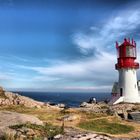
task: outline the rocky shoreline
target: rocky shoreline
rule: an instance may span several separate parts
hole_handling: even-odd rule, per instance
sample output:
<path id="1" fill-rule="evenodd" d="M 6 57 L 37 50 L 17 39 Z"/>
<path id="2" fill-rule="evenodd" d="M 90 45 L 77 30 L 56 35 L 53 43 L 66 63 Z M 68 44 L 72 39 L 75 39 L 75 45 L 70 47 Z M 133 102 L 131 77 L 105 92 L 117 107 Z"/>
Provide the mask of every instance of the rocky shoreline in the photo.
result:
<path id="1" fill-rule="evenodd" d="M 18 133 L 19 138 L 14 140 L 25 140 L 29 138 L 27 137 L 38 135 L 38 131 L 34 131 L 33 129 L 29 128 L 22 128 L 14 130 L 13 130 L 8 126 L 23 124 L 29 123 L 33 124 L 42 125 L 44 126 L 44 122 L 40 120 L 40 119 L 33 115 L 28 115 L 11 111 L 5 111 L 1 110 L 0 113 L 0 137 L 4 135 L 6 131 L 6 133 L 14 135 Z M 96 113 L 100 113 L 111 114 L 121 119 L 128 120 L 137 121 L 139 124 L 140 120 L 140 104 L 129 104 L 129 103 L 113 105 L 108 105 L 108 104 L 104 102 L 94 103 L 89 103 L 85 102 L 81 104 L 79 108 L 72 108 L 73 112 L 76 111 L 85 112 Z M 32 99 L 28 97 L 22 96 L 16 93 L 9 92 L 5 91 L 1 86 L 0 89 L 0 107 L 13 106 L 19 106 L 23 107 L 40 109 L 45 108 L 46 110 L 50 109 L 53 111 L 58 110 L 63 111 L 68 110 L 66 109 L 64 104 L 52 105 L 48 103 L 40 102 Z M 128 140 L 128 138 L 116 138 L 108 135 L 98 134 L 94 132 L 82 131 L 78 129 L 70 127 L 65 127 L 64 132 L 64 134 L 58 134 L 51 139 L 58 140 L 101 140 L 99 139 L 106 140 Z M 72 122 L 79 119 L 79 115 L 69 114 L 65 115 L 64 113 L 63 117 L 57 119 L 60 121 L 71 122 Z M 133 138 L 134 140 L 138 140 L 140 138 Z M 44 140 L 48 139 L 44 136 Z"/>
<path id="2" fill-rule="evenodd" d="M 9 92 L 5 91 L 1 86 L 0 89 L 0 106 L 4 106 L 15 105 L 22 105 L 26 107 L 33 108 L 33 107 L 40 108 L 41 108 L 45 106 L 52 107 L 60 108 L 64 108 L 65 106 L 64 104 L 60 104 L 52 105 L 52 104 L 48 102 L 44 103 L 44 102 L 37 101 L 28 97 L 20 95 L 17 93 Z"/>
<path id="3" fill-rule="evenodd" d="M 27 107 L 40 107 L 44 105 L 44 103 L 42 102 L 36 101 L 28 97 L 22 96 L 16 93 L 9 92 L 5 91 L 1 86 L 0 88 L 0 106 L 9 105 L 23 105 Z"/>

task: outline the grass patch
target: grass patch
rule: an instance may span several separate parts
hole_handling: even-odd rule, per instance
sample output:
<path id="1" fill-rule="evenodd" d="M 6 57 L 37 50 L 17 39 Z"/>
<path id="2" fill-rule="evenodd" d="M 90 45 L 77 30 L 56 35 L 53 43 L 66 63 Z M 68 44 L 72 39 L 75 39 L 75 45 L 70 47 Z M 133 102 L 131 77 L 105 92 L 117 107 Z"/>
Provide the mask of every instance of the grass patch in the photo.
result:
<path id="1" fill-rule="evenodd" d="M 108 117 L 107 116 L 106 114 L 98 113 L 86 113 L 87 120 L 88 119 L 92 119 L 104 117 Z"/>
<path id="2" fill-rule="evenodd" d="M 70 111 L 69 110 L 64 108 L 64 109 L 60 111 L 60 114 L 65 115 L 70 114 Z"/>
<path id="3" fill-rule="evenodd" d="M 40 125 L 28 123 L 24 124 L 22 124 L 11 126 L 9 127 L 12 129 L 19 130 L 17 129 L 21 129 L 24 128 L 22 129 L 29 128 L 35 131 L 36 131 L 40 134 L 39 137 L 43 137 L 41 138 L 46 137 L 50 138 L 53 137 L 58 134 L 63 134 L 64 132 L 62 127 L 54 126 L 50 124 Z M 23 134 L 26 135 L 26 133 Z"/>
<path id="4" fill-rule="evenodd" d="M 0 110 L 11 111 L 21 113 L 26 113 L 26 114 L 34 112 L 36 109 L 34 108 L 29 108 L 22 105 L 12 105 L 8 106 L 0 106 Z"/>
<path id="5" fill-rule="evenodd" d="M 83 112 L 78 113 L 81 114 L 82 118 L 87 119 L 94 119 L 103 117 L 107 117 L 108 115 L 104 113 L 99 113 L 87 112 L 83 111 Z"/>
<path id="6" fill-rule="evenodd" d="M 134 130 L 134 127 L 126 125 L 121 124 L 116 122 L 112 123 L 114 122 L 110 122 L 106 119 L 96 119 L 98 120 L 93 120 L 85 122 L 82 122 L 77 126 L 83 129 L 90 130 L 94 131 L 107 133 L 112 134 L 123 134 L 128 133 Z"/>
<path id="7" fill-rule="evenodd" d="M 2 137 L 0 137 L 1 140 L 15 140 L 15 139 L 14 135 L 5 133 Z"/>
<path id="8" fill-rule="evenodd" d="M 44 107 L 44 108 L 39 109 L 34 107 L 35 108 L 31 108 L 20 105 L 12 105 L 10 106 L 2 106 L 1 105 L 0 110 L 9 111 L 21 113 L 32 115 L 34 115 L 38 117 L 40 119 L 44 121 L 53 121 L 53 119 L 55 119 L 60 116 L 63 115 L 63 114 L 56 110 L 55 111 L 53 110 L 49 110 L 49 109 Z"/>

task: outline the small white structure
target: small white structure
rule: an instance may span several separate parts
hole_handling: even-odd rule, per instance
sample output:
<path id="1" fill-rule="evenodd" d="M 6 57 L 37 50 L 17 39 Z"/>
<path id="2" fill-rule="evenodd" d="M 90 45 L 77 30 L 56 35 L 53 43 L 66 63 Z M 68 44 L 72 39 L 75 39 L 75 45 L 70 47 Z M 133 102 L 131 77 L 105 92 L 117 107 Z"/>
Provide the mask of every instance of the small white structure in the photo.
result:
<path id="1" fill-rule="evenodd" d="M 129 41 L 131 40 L 124 39 L 124 42 L 119 46 L 117 42 L 116 41 L 116 46 L 118 54 L 118 61 L 116 65 L 115 66 L 116 70 L 118 70 L 119 74 L 119 78 L 118 82 L 115 82 L 113 86 L 112 93 L 112 98 L 110 102 L 112 104 L 116 104 L 121 102 L 136 103 L 140 103 L 140 95 L 139 91 L 140 87 L 140 83 L 139 81 L 137 82 L 136 70 L 139 68 L 139 63 L 135 62 L 136 56 L 136 45 L 135 40 L 134 42 L 132 38 L 132 42 Z"/>

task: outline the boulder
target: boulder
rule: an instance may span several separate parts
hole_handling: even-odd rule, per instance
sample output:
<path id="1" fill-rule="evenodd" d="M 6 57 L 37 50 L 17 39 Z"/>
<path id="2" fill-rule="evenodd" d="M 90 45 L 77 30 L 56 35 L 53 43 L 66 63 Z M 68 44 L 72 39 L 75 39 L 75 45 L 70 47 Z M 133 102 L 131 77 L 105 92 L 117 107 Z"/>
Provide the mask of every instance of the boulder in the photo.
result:
<path id="1" fill-rule="evenodd" d="M 65 104 L 58 104 L 57 106 L 60 108 L 65 108 Z"/>
<path id="2" fill-rule="evenodd" d="M 136 117 L 132 117 L 133 115 L 134 114 L 136 113 L 134 112 L 139 112 L 135 114 L 138 114 L 139 117 L 140 108 L 140 104 L 126 103 L 121 103 L 119 104 L 113 105 L 109 107 L 110 112 L 116 116 L 120 118 L 122 118 L 126 120 L 132 118 L 130 119 L 137 121 L 135 120 L 140 121 L 136 119 L 134 118 Z M 131 115 L 132 113 L 132 116 Z"/>
<path id="3" fill-rule="evenodd" d="M 115 111 L 119 113 L 126 111 L 131 111 L 129 112 L 133 111 L 133 108 L 137 105 L 128 103 L 121 103 L 123 104 L 118 104 L 111 106 L 110 105 L 110 110 Z"/>
<path id="4" fill-rule="evenodd" d="M 6 106 L 11 105 L 23 105 L 27 107 L 35 107 L 40 108 L 45 105 L 43 104 L 45 103 L 37 101 L 32 99 L 28 97 L 22 96 L 16 93 L 10 92 L 5 91 L 1 86 L 0 89 L 0 105 L 6 105 L 4 106 L 8 105 Z"/>
<path id="5" fill-rule="evenodd" d="M 113 138 L 109 136 L 101 134 L 97 134 L 93 132 L 94 133 L 78 130 L 80 129 L 74 129 L 76 128 L 68 127 L 70 128 L 65 128 L 65 134 L 62 136 L 61 136 L 59 140 L 109 140 L 113 140 Z M 55 139 L 54 137 L 54 140 L 58 140 L 57 138 Z"/>
<path id="6" fill-rule="evenodd" d="M 53 140 L 64 140 L 63 137 L 63 135 L 61 134 L 57 134 L 59 135 L 54 136 Z"/>
<path id="7" fill-rule="evenodd" d="M 42 102 L 40 102 L 32 99 L 28 97 L 22 96 L 16 93 L 8 92 L 4 92 L 4 96 L 7 98 L 0 98 L 0 105 L 8 105 L 6 106 L 11 105 L 23 105 L 27 107 L 35 107 L 40 108 L 45 104 Z"/>
<path id="8" fill-rule="evenodd" d="M 87 107 L 88 102 L 87 104 L 87 102 L 82 102 L 84 103 L 81 103 L 80 107 Z"/>
<path id="9" fill-rule="evenodd" d="M 49 107 L 53 107 L 57 109 L 64 108 L 66 107 L 65 104 L 60 104 L 48 103 L 50 102 L 46 103 L 38 101 L 35 100 L 25 96 L 20 95 L 17 93 L 9 92 L 5 91 L 1 86 L 0 88 L 0 106 L 4 106 L 15 105 L 22 105 L 26 107 L 32 108 L 34 107 L 39 109 L 45 106 Z"/>
<path id="10" fill-rule="evenodd" d="M 97 113 L 104 113 L 108 111 L 108 107 L 107 104 L 95 103 L 90 103 L 84 102 L 79 106 L 81 107 L 77 110 L 86 111 L 88 112 L 89 111 Z"/>
<path id="11" fill-rule="evenodd" d="M 74 121 L 80 118 L 78 117 L 80 116 L 73 114 L 68 114 L 70 115 L 66 115 L 58 119 L 59 120 L 60 120 L 63 121 L 61 120 L 68 121 Z"/>
<path id="12" fill-rule="evenodd" d="M 29 122 L 30 123 L 34 124 L 43 125 L 43 122 L 36 117 L 35 116 L 23 114 L 14 112 L 6 111 L 0 111 L 0 136 L 2 136 L 5 132 L 11 134 L 9 133 L 13 134 L 17 133 L 13 130 L 8 127 L 11 126 L 19 124 L 24 124 Z"/>
<path id="13" fill-rule="evenodd" d="M 128 119 L 129 119 L 140 122 L 140 112 L 132 112 L 128 114 Z"/>

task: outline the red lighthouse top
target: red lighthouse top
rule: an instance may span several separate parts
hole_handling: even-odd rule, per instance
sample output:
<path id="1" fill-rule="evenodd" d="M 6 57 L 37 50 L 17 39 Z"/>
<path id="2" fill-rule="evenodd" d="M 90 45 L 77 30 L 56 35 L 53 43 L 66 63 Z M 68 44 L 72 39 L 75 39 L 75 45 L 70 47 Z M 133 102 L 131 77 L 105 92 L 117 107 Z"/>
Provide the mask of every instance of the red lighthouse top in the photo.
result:
<path id="1" fill-rule="evenodd" d="M 124 41 L 120 46 L 117 41 L 116 43 L 116 47 L 118 56 L 118 61 L 116 65 L 115 66 L 116 69 L 127 68 L 131 68 L 138 69 L 139 67 L 139 63 L 135 62 L 136 56 L 136 44 L 134 40 L 133 41 L 133 38 L 131 42 L 130 39 L 124 39 Z"/>

